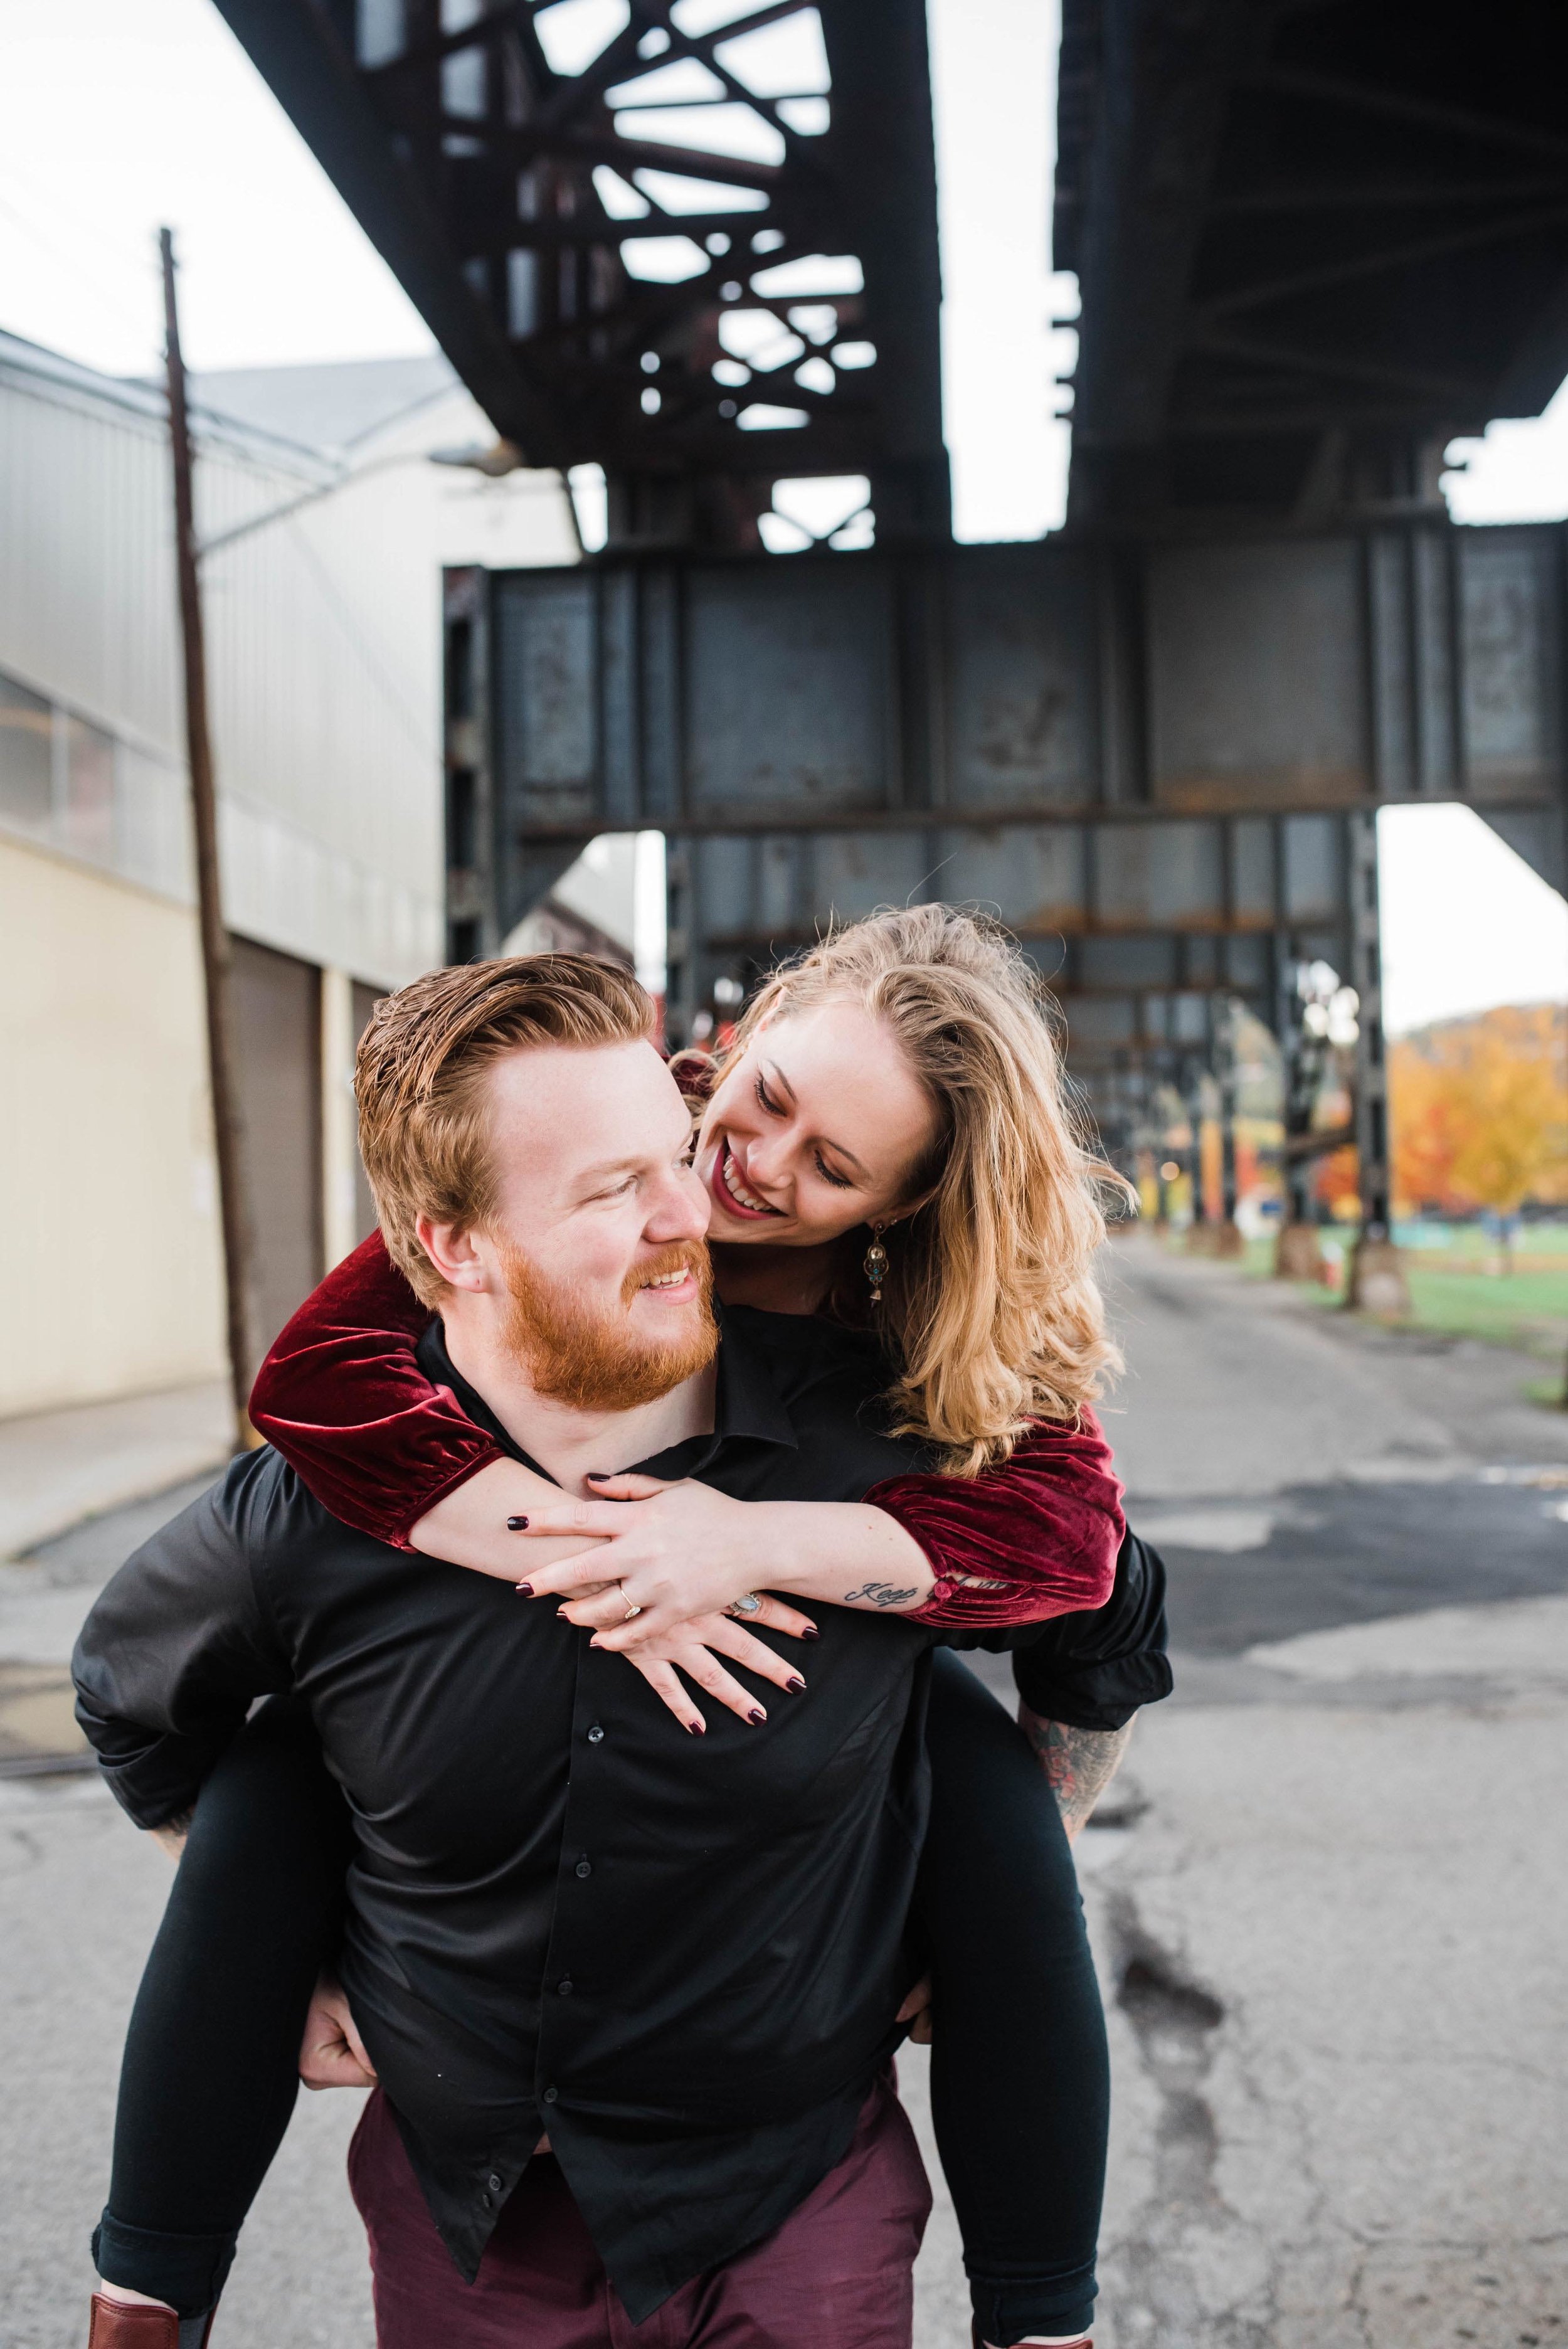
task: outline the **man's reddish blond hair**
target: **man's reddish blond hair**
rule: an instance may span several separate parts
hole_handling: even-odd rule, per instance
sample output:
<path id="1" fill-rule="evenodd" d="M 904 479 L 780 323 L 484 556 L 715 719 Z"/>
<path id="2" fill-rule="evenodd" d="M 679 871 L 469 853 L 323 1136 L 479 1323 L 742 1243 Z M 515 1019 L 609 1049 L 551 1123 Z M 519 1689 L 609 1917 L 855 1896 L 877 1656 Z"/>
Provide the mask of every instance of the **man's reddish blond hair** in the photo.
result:
<path id="1" fill-rule="evenodd" d="M 616 964 L 583 955 L 555 953 L 463 964 L 431 972 L 378 1002 L 357 1048 L 355 1076 L 360 1148 L 388 1252 L 422 1299 L 434 1305 L 443 1286 L 415 1235 L 418 1218 L 470 1228 L 484 1223 L 495 1208 L 496 1172 L 490 1152 L 485 1089 L 491 1066 L 516 1049 L 550 1043 L 584 1048 L 652 1039 L 656 1019 L 654 1001 L 628 970 Z"/>

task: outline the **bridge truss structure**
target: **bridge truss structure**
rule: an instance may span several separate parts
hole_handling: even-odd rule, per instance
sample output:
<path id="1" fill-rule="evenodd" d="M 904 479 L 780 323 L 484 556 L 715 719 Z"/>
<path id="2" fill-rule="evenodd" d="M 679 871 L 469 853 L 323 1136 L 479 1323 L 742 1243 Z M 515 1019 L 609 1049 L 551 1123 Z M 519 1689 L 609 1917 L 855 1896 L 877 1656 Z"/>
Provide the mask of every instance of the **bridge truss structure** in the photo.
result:
<path id="1" fill-rule="evenodd" d="M 604 467 L 614 543 L 758 549 L 758 521 L 779 477 L 866 475 L 880 540 L 946 535 L 949 481 L 941 425 L 935 177 L 923 0 L 217 0 L 222 12 L 498 429 L 536 465 Z"/>

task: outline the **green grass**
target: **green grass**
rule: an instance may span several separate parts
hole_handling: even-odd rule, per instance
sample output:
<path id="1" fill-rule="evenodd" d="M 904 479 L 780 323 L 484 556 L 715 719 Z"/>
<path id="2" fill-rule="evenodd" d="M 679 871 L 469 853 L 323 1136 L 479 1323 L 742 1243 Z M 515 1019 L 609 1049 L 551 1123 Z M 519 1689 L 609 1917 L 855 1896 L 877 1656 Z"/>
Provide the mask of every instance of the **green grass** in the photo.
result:
<path id="1" fill-rule="evenodd" d="M 1535 1260 L 1531 1268 L 1502 1276 L 1489 1268 L 1496 1260 L 1495 1243 L 1478 1228 L 1456 1228 L 1450 1246 L 1439 1250 L 1406 1249 L 1404 1257 L 1413 1309 L 1406 1328 L 1449 1336 L 1477 1338 L 1561 1364 L 1568 1349 L 1568 1225 L 1540 1226 L 1522 1234 L 1519 1253 Z M 1249 1278 L 1272 1278 L 1274 1243 L 1271 1236 L 1250 1242 L 1240 1266 Z M 1321 1307 L 1337 1307 L 1340 1288 L 1299 1282 L 1295 1288 L 1304 1300 Z M 1561 1402 L 1562 1381 L 1532 1381 L 1531 1400 Z M 1354 1227 L 1337 1227 L 1324 1235 L 1348 1253 L 1355 1237 Z M 1542 1269 L 1541 1258 L 1561 1258 L 1561 1270 L 1553 1263 Z"/>
<path id="2" fill-rule="evenodd" d="M 1460 1269 L 1470 1265 L 1490 1270 L 1497 1259 L 1498 1245 L 1495 1237 L 1479 1225 L 1448 1226 L 1441 1247 L 1409 1248 L 1413 1258 L 1434 1268 Z M 1568 1269 L 1568 1221 L 1522 1225 L 1516 1235 L 1515 1252 L 1519 1257 L 1539 1261 L 1545 1258 L 1552 1269 Z"/>
<path id="3" fill-rule="evenodd" d="M 1562 1354 L 1568 1346 L 1568 1264 L 1560 1271 L 1522 1271 L 1511 1275 L 1428 1269 L 1420 1258 L 1412 1256 L 1406 1264 L 1416 1327 L 1458 1336 L 1473 1336 L 1532 1352 Z"/>

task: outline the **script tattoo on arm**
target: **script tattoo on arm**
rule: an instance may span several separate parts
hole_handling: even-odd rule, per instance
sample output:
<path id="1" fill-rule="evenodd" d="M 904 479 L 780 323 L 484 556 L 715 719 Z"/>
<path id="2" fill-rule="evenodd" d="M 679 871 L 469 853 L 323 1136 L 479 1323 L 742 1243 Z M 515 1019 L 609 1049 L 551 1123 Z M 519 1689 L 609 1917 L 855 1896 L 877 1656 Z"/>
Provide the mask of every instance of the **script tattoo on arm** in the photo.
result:
<path id="1" fill-rule="evenodd" d="M 843 1603 L 889 1609 L 905 1605 L 919 1595 L 915 1586 L 904 1588 L 871 1580 L 845 1594 Z"/>
<path id="2" fill-rule="evenodd" d="M 1119 1765 L 1132 1733 L 1132 1723 L 1115 1732 L 1095 1732 L 1045 1719 L 1021 1705 L 1019 1722 L 1042 1764 L 1054 1793 L 1069 1840 L 1079 1833 Z"/>

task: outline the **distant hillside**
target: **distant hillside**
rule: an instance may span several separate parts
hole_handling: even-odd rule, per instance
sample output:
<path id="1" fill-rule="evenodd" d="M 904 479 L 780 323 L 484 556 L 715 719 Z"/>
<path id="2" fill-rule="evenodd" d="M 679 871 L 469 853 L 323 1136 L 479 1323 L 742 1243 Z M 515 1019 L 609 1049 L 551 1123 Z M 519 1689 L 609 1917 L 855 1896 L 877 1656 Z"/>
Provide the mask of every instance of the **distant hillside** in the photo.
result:
<path id="1" fill-rule="evenodd" d="M 1390 1050 L 1402 1051 L 1408 1048 L 1429 1060 L 1446 1058 L 1461 1039 L 1490 1037 L 1511 1051 L 1555 1059 L 1568 1066 L 1568 1002 L 1501 1007 L 1465 1018 L 1438 1021 L 1408 1032 L 1391 1044 Z"/>

